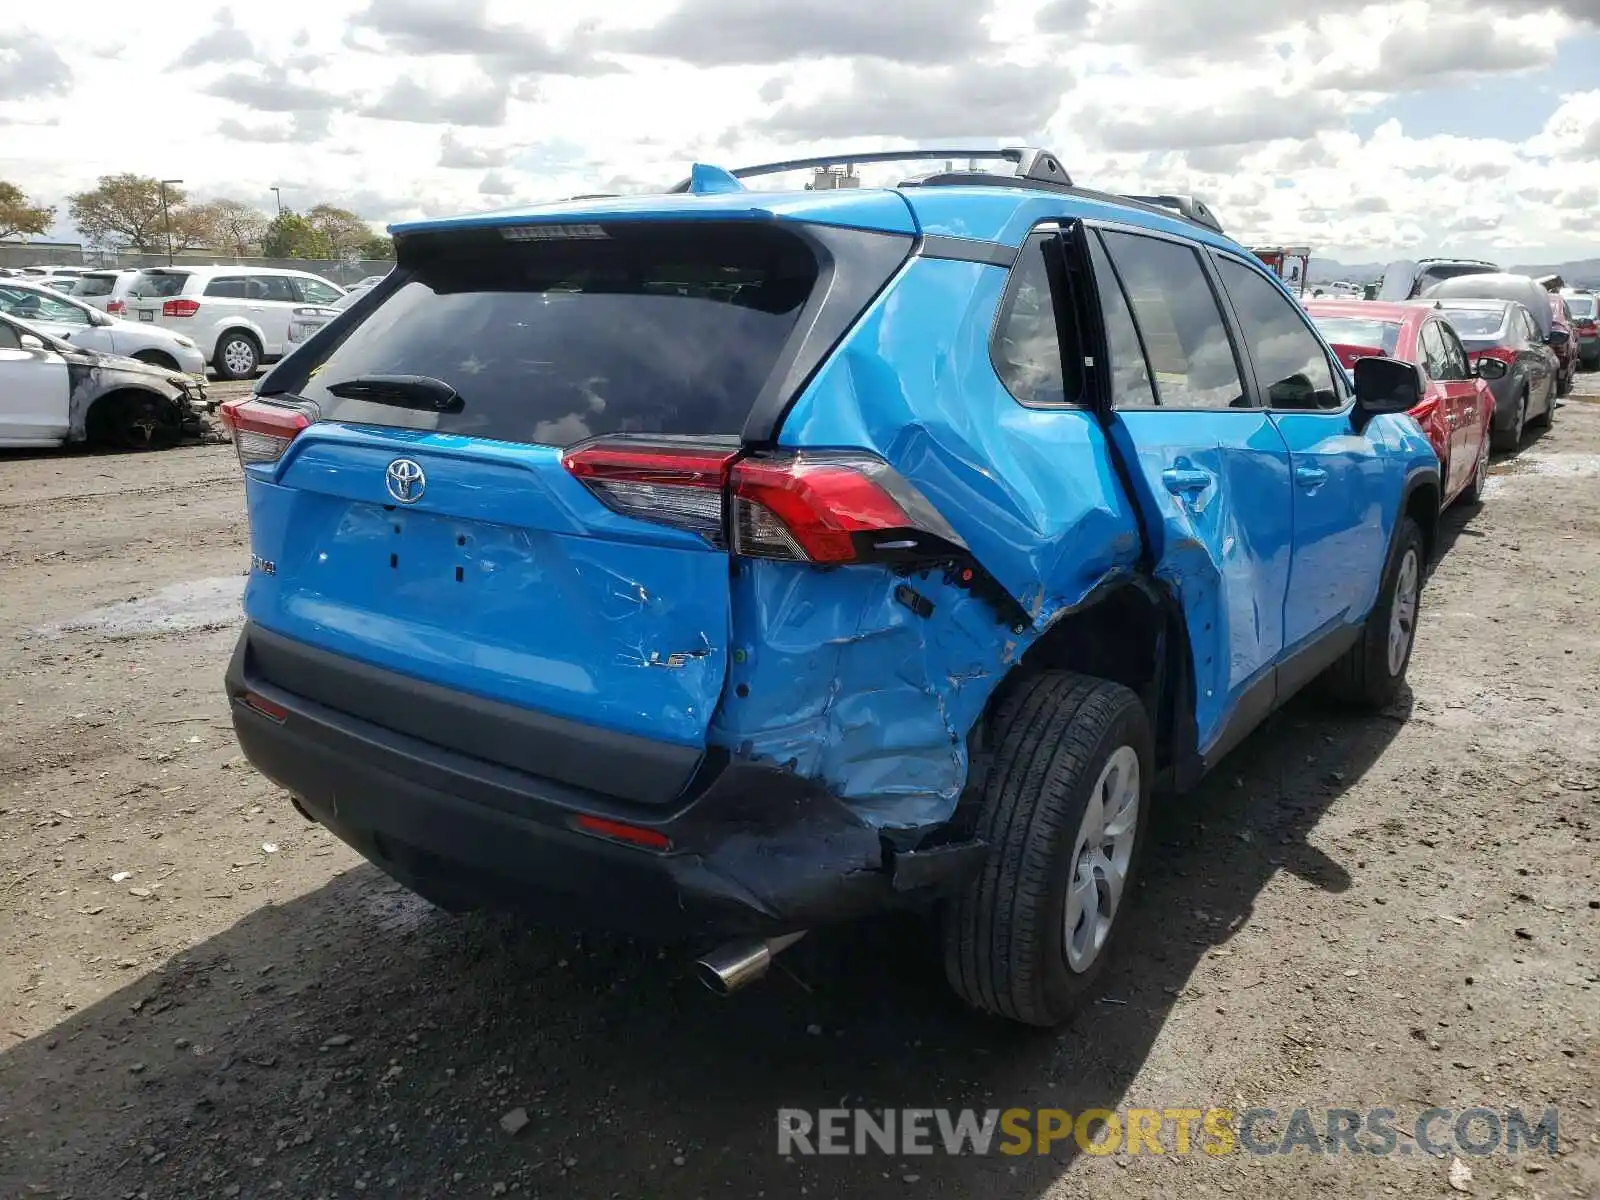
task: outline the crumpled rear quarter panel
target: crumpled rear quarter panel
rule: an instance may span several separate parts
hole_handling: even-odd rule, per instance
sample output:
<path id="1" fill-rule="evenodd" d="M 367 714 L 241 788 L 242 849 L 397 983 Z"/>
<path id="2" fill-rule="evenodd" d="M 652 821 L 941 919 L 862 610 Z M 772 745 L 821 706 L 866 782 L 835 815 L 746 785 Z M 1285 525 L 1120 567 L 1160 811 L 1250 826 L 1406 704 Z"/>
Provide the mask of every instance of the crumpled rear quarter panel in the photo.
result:
<path id="1" fill-rule="evenodd" d="M 1113 472 L 1103 432 L 1094 415 L 1077 409 L 1028 410 L 1004 390 L 989 360 L 989 337 L 1007 271 L 982 264 L 915 258 L 876 302 L 796 402 L 781 431 L 780 444 L 791 448 L 859 447 L 877 452 L 920 489 L 968 544 L 977 560 L 1033 615 L 1033 626 L 1015 634 L 987 603 L 935 573 L 902 577 L 885 566 L 818 568 L 778 562 L 743 562 L 733 585 L 733 653 L 727 689 L 711 730 L 712 742 L 822 781 L 878 828 L 914 828 L 948 819 L 967 780 L 967 736 L 997 685 L 1039 634 L 1107 577 L 1132 570 L 1141 552 L 1137 519 Z M 930 616 L 918 616 L 894 594 L 905 584 L 934 605 Z"/>

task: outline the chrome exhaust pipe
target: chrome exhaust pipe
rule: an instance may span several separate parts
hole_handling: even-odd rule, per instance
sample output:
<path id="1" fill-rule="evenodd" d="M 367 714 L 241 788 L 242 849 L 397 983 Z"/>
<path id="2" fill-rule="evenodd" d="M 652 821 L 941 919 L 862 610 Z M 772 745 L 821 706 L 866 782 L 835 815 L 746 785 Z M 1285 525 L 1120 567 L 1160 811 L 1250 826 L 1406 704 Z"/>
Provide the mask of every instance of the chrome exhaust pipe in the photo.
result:
<path id="1" fill-rule="evenodd" d="M 721 995 L 730 994 L 762 978 L 768 971 L 777 954 L 804 937 L 805 930 L 769 939 L 750 938 L 724 944 L 695 961 L 694 967 L 697 978 L 710 990 Z"/>

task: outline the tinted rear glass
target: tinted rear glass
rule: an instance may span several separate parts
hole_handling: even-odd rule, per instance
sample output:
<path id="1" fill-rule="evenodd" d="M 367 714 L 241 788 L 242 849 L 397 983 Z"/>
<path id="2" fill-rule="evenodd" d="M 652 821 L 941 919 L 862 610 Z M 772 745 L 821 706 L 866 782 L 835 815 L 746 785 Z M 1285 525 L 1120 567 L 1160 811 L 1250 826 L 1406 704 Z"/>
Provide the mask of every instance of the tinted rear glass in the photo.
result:
<path id="1" fill-rule="evenodd" d="M 244 277 L 219 277 L 211 280 L 205 287 L 204 294 L 209 297 L 242 298 L 246 297 L 246 281 Z"/>
<path id="2" fill-rule="evenodd" d="M 1488 266 L 1465 264 L 1431 264 L 1422 271 L 1417 287 L 1421 291 L 1444 280 L 1468 275 L 1494 273 L 1496 268 Z"/>
<path id="3" fill-rule="evenodd" d="M 425 235 L 404 251 L 401 266 L 413 276 L 334 348 L 300 393 L 317 404 L 324 419 L 445 431 L 503 440 L 564 445 L 607 433 L 737 434 L 776 363 L 818 278 L 815 258 L 799 237 L 768 224 L 708 222 L 669 224 L 606 225 L 603 236 L 510 241 L 497 230 Z M 463 399 L 460 413 L 441 414 L 334 396 L 329 389 L 361 376 L 424 375 L 449 383 Z"/>
<path id="4" fill-rule="evenodd" d="M 98 297 L 112 294 L 117 277 L 113 275 L 84 275 L 78 279 L 73 289 L 72 295 L 82 297 Z"/>
<path id="5" fill-rule="evenodd" d="M 1313 316 L 1314 322 L 1329 344 L 1381 349 L 1387 355 L 1392 355 L 1397 345 L 1401 326 L 1397 323 L 1377 321 L 1364 318 Z"/>
<path id="6" fill-rule="evenodd" d="M 1591 318 L 1595 316 L 1596 310 L 1596 302 L 1593 296 L 1567 296 L 1566 300 L 1568 308 L 1574 317 L 1581 318 Z"/>
<path id="7" fill-rule="evenodd" d="M 191 277 L 185 272 L 170 273 L 141 272 L 136 278 L 130 290 L 135 296 L 160 298 L 180 295 L 186 282 Z"/>
<path id="8" fill-rule="evenodd" d="M 1505 310 L 1482 310 L 1451 308 L 1447 306 L 1442 309 L 1444 315 L 1461 338 L 1492 339 L 1500 334 L 1506 322 Z"/>

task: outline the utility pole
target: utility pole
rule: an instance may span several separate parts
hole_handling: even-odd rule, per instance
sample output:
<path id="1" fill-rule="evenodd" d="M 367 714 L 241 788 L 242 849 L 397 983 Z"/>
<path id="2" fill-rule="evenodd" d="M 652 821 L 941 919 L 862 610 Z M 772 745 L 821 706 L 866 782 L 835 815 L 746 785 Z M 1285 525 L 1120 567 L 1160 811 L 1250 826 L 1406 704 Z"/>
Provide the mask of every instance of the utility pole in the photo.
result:
<path id="1" fill-rule="evenodd" d="M 160 192 L 162 216 L 167 247 L 168 266 L 173 265 L 173 248 L 167 194 L 167 186 L 184 183 L 181 179 L 160 180 Z"/>
<path id="2" fill-rule="evenodd" d="M 281 216 L 283 209 L 281 201 L 281 190 L 279 186 L 273 186 L 268 189 L 273 192 L 276 202 L 277 213 Z"/>

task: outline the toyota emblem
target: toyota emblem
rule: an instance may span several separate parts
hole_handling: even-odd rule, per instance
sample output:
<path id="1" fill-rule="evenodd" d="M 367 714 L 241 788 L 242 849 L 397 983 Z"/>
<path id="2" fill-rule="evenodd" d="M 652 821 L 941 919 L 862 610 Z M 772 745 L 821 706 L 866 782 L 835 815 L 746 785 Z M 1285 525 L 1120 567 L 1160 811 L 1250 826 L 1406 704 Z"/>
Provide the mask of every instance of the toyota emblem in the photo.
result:
<path id="1" fill-rule="evenodd" d="M 390 463 L 386 472 L 386 489 L 395 501 L 404 504 L 414 503 L 423 496 L 426 486 L 426 477 L 421 465 L 412 460 L 401 458 Z"/>

